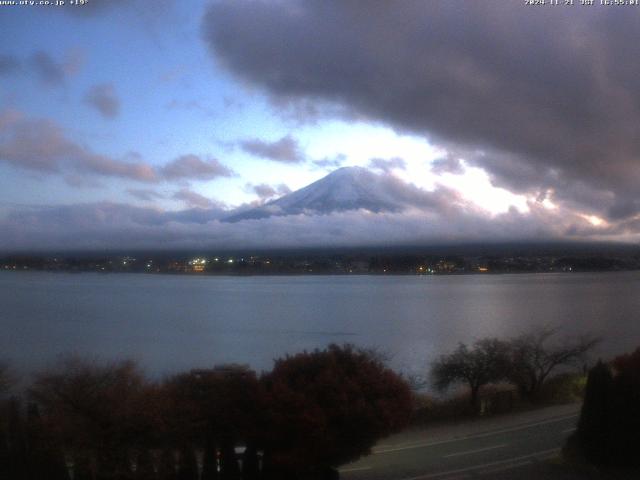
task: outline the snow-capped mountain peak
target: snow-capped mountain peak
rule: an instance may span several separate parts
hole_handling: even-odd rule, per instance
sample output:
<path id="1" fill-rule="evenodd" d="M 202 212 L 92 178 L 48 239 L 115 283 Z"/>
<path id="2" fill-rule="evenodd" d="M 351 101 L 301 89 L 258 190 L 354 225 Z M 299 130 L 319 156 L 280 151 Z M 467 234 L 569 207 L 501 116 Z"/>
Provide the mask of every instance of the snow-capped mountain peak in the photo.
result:
<path id="1" fill-rule="evenodd" d="M 361 167 L 354 166 L 337 169 L 321 179 L 305 187 L 258 207 L 234 213 L 227 217 L 222 221 L 235 222 L 250 219 L 258 219 L 273 216 L 281 216 L 305 213 L 312 214 L 328 214 L 332 212 L 364 209 L 372 212 L 395 211 L 403 210 L 407 202 L 402 199 L 397 187 L 399 180 L 386 175 L 380 175 Z"/>

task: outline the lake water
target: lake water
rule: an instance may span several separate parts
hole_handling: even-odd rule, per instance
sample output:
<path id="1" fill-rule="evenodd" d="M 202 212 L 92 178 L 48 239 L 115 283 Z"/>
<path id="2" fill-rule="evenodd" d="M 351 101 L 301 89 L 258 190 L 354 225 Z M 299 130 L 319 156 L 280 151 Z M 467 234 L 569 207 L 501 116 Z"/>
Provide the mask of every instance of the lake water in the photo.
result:
<path id="1" fill-rule="evenodd" d="M 511 336 L 551 323 L 570 336 L 592 331 L 605 337 L 596 354 L 609 355 L 628 351 L 640 345 L 640 272 L 582 274 L 482 275 L 450 276 L 328 276 L 230 277 L 123 274 L 61 274 L 38 272 L 0 272 L 0 358 L 8 359 L 18 372 L 42 368 L 66 352 L 108 359 L 130 357 L 138 360 L 149 373 L 158 374 L 189 368 L 231 362 L 248 364 L 259 370 L 271 369 L 273 358 L 334 343 L 351 343 L 366 347 L 376 347 L 393 354 L 392 366 L 411 372 L 425 372 L 429 359 L 454 347 L 460 341 L 469 342 L 484 336 Z"/>

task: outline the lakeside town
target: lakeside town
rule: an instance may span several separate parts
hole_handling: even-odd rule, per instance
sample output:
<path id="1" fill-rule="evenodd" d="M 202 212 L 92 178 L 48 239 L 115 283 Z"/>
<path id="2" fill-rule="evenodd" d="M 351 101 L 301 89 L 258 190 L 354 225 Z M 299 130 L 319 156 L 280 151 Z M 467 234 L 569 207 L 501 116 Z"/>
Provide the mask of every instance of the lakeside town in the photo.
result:
<path id="1" fill-rule="evenodd" d="M 222 275 L 380 275 L 427 275 L 460 274 L 523 273 L 628 271 L 640 269 L 640 252 L 630 251 L 605 253 L 583 252 L 549 253 L 527 252 L 516 254 L 508 253 L 444 255 L 396 252 L 392 253 L 301 253 L 279 252 L 268 254 L 214 254 L 194 254 L 138 253 L 134 255 L 118 254 L 96 254 L 43 256 L 29 255 L 17 255 L 0 258 L 0 270 L 24 271 L 29 270 L 59 272 L 136 273 Z"/>

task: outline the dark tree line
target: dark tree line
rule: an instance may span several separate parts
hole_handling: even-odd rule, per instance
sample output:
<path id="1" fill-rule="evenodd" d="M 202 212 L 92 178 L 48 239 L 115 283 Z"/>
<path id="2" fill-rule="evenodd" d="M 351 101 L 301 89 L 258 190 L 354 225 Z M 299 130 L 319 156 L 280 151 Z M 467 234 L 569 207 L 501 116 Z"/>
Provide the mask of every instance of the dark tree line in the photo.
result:
<path id="1" fill-rule="evenodd" d="M 537 401 L 542 387 L 553 371 L 563 366 L 581 364 L 585 359 L 585 355 L 600 341 L 592 335 L 574 339 L 557 339 L 557 329 L 543 328 L 537 332 L 522 335 L 509 340 L 503 340 L 496 338 L 486 338 L 477 341 L 470 347 L 462 343 L 453 352 L 441 356 L 432 364 L 430 373 L 433 386 L 442 392 L 452 385 L 460 383 L 465 384 L 470 389 L 470 404 L 477 406 L 480 389 L 487 384 L 502 382 L 508 382 L 515 386 L 522 397 L 533 402 Z"/>
<path id="2" fill-rule="evenodd" d="M 412 398 L 408 384 L 371 353 L 348 346 L 331 345 L 325 350 L 303 353 L 277 360 L 273 370 L 260 376 L 246 367 L 234 365 L 181 373 L 159 382 L 150 382 L 134 363 L 128 361 L 111 364 L 98 364 L 71 358 L 49 371 L 38 374 L 22 400 L 14 398 L 2 400 L 0 412 L 0 478 L 96 480 L 117 479 L 275 479 L 332 478 L 337 466 L 367 453 L 377 440 L 405 426 L 411 416 Z M 0 369 L 0 386 L 4 372 Z"/>
<path id="3" fill-rule="evenodd" d="M 589 372 L 584 401 L 576 432 L 570 437 L 565 448 L 565 454 L 575 456 L 599 466 L 640 467 L 640 444 L 639 440 L 640 430 L 640 347 L 632 353 L 617 357 L 609 364 L 600 362 Z"/>

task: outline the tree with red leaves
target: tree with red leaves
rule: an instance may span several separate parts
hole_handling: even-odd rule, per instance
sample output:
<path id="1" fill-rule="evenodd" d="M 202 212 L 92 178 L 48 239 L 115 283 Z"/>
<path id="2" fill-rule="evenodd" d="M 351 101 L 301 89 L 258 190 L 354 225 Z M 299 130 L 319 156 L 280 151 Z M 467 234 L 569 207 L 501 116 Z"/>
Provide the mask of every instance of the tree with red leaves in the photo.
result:
<path id="1" fill-rule="evenodd" d="M 273 371 L 263 378 L 268 408 L 268 433 L 265 439 L 265 457 L 270 467 L 303 475 L 331 469 L 368 453 L 376 441 L 402 428 L 408 422 L 412 408 L 412 399 L 409 386 L 400 376 L 388 368 L 371 353 L 348 345 L 342 346 L 330 345 L 326 350 L 300 353 L 277 360 Z"/>

